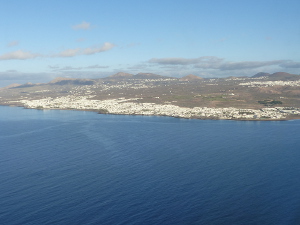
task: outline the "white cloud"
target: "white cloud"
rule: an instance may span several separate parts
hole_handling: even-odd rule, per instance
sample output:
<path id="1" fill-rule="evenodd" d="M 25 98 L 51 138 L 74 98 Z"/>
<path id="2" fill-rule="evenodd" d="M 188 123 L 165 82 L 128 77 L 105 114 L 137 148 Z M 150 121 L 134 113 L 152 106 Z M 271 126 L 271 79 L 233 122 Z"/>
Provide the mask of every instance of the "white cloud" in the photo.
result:
<path id="1" fill-rule="evenodd" d="M 19 50 L 7 53 L 0 55 L 0 60 L 23 60 L 30 59 L 38 57 L 45 57 L 43 58 L 52 57 L 72 57 L 80 55 L 90 55 L 102 52 L 107 51 L 115 47 L 115 45 L 111 43 L 107 42 L 100 47 L 97 47 L 81 48 L 67 49 L 55 54 L 49 55 L 35 54 L 28 51 Z"/>
<path id="2" fill-rule="evenodd" d="M 154 63 L 165 65 L 196 65 L 204 67 L 215 67 L 215 65 L 220 63 L 224 59 L 212 56 L 202 56 L 204 57 L 194 58 L 163 58 L 157 59 L 159 58 L 152 58 L 147 62 Z"/>
<path id="3" fill-rule="evenodd" d="M 300 66 L 296 63 L 290 64 L 289 65 L 285 64 L 288 60 L 283 60 L 261 61 L 249 61 L 233 62 L 225 61 L 225 59 L 216 57 L 214 56 L 203 56 L 205 57 L 193 58 L 154 58 L 149 60 L 148 62 L 151 63 L 163 65 L 171 65 L 176 66 L 181 65 L 181 66 L 185 65 L 189 65 L 195 67 L 193 68 L 206 69 L 215 69 L 223 71 L 228 70 L 232 70 L 253 69 L 268 66 L 273 66 L 275 65 L 280 66 L 291 67 L 295 67 Z"/>
<path id="4" fill-rule="evenodd" d="M 222 70 L 232 70 L 247 69 L 258 68 L 266 66 L 279 65 L 285 62 L 287 60 L 275 60 L 271 61 L 253 61 L 235 62 L 226 62 L 219 66 L 219 69 Z"/>
<path id="5" fill-rule="evenodd" d="M 72 57 L 78 55 L 89 55 L 98 53 L 110 50 L 111 49 L 116 46 L 114 44 L 107 42 L 103 44 L 104 45 L 100 47 L 96 47 L 82 48 L 68 49 L 63 51 L 59 53 L 54 55 L 54 57 Z"/>
<path id="6" fill-rule="evenodd" d="M 19 42 L 17 41 L 12 41 L 6 45 L 9 47 L 11 47 L 19 45 Z"/>
<path id="7" fill-rule="evenodd" d="M 300 68 L 300 62 L 297 62 L 290 61 L 286 62 L 280 65 L 281 67 L 286 68 Z"/>
<path id="8" fill-rule="evenodd" d="M 82 54 L 88 55 L 97 53 L 107 51 L 113 48 L 115 45 L 111 43 L 107 42 L 101 47 L 87 48 L 86 48 L 82 50 Z"/>
<path id="9" fill-rule="evenodd" d="M 198 58 L 193 59 L 179 58 L 153 58 L 148 61 L 148 62 L 153 63 L 161 64 L 166 65 L 186 65 L 193 64 L 197 63 L 198 59 Z"/>
<path id="10" fill-rule="evenodd" d="M 58 69 L 62 71 L 65 70 L 80 70 L 83 68 L 81 67 L 75 67 L 68 66 Z"/>
<path id="11" fill-rule="evenodd" d="M 84 67 L 77 67 L 67 66 L 63 67 L 57 66 L 53 66 L 49 65 L 49 68 L 53 71 L 74 71 L 78 70 L 93 69 L 105 69 L 110 67 L 108 66 L 103 66 L 96 64 L 97 65 L 93 65 Z"/>
<path id="12" fill-rule="evenodd" d="M 109 66 L 93 65 L 90 66 L 88 66 L 84 68 L 91 69 L 100 69 L 109 68 Z"/>
<path id="13" fill-rule="evenodd" d="M 28 59 L 35 58 L 41 55 L 30 53 L 32 52 L 27 52 L 20 50 L 16 50 L 18 51 L 11 52 L 1 55 L 0 56 L 0 60 L 11 60 L 15 59 L 22 60 Z"/>
<path id="14" fill-rule="evenodd" d="M 80 50 L 80 48 L 77 48 L 73 49 L 68 49 L 61 52 L 55 55 L 55 56 L 62 57 L 72 57 L 79 54 Z"/>
<path id="15" fill-rule="evenodd" d="M 73 29 L 76 30 L 86 30 L 91 29 L 91 24 L 87 22 L 83 21 L 82 23 L 72 26 Z"/>

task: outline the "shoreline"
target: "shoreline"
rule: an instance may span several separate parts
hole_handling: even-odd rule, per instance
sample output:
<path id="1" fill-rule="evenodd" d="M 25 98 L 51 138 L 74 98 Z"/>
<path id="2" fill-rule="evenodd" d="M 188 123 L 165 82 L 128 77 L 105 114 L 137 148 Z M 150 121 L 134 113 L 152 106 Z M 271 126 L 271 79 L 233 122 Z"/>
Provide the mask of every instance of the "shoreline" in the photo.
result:
<path id="1" fill-rule="evenodd" d="M 202 117 L 200 116 L 185 117 L 183 116 L 177 116 L 162 114 L 153 114 L 133 113 L 119 113 L 101 112 L 101 110 L 97 109 L 86 109 L 66 108 L 47 108 L 27 107 L 23 104 L 21 103 L 17 104 L 5 103 L 7 104 L 0 103 L 0 106 L 17 107 L 21 107 L 25 109 L 46 110 L 64 110 L 77 111 L 81 111 L 94 112 L 98 114 L 109 115 L 118 115 L 139 116 L 148 116 L 167 117 L 171 117 L 181 119 L 187 119 L 208 120 L 222 120 L 243 121 L 283 121 L 298 120 L 300 119 L 300 115 L 288 115 L 284 118 L 232 118 L 222 118 L 211 116 Z"/>

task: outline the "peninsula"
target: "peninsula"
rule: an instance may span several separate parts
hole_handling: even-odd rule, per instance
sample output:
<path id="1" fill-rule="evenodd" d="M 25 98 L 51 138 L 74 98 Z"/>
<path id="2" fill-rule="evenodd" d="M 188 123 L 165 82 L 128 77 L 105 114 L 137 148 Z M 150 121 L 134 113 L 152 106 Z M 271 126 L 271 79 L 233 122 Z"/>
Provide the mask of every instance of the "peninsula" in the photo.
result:
<path id="1" fill-rule="evenodd" d="M 17 84 L 6 87 L 0 89 L 0 105 L 21 106 L 27 108 L 46 109 L 88 110 L 108 114 L 141 115 L 169 116 L 183 118 L 208 119 L 247 120 L 284 120 L 300 118 L 300 76 L 281 72 L 272 74 L 260 73 L 250 77 L 202 78 L 191 74 L 181 78 L 167 77 L 149 73 L 130 74 L 121 72 L 108 77 L 97 79 L 56 78 L 52 82 L 36 84 L 28 83 L 21 85 Z"/>

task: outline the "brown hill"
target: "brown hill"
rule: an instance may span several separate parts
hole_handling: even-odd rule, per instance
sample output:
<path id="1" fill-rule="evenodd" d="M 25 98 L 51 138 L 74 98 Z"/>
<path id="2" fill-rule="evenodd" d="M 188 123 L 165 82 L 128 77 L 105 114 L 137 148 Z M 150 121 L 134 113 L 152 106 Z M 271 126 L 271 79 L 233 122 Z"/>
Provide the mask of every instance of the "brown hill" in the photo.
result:
<path id="1" fill-rule="evenodd" d="M 94 80 L 88 79 L 83 79 L 69 78 L 65 78 L 60 77 L 56 78 L 48 83 L 48 84 L 57 85 L 92 85 L 96 82 Z"/>
<path id="2" fill-rule="evenodd" d="M 132 78 L 133 76 L 133 74 L 131 74 L 123 72 L 119 72 L 115 74 L 108 77 L 109 78 Z"/>
<path id="3" fill-rule="evenodd" d="M 260 73 L 257 74 L 251 77 L 255 78 L 262 77 L 267 77 L 271 80 L 292 80 L 299 79 L 300 77 L 299 75 L 292 74 L 284 72 L 277 72 L 272 74 L 260 72 Z"/>
<path id="4" fill-rule="evenodd" d="M 252 78 L 257 78 L 271 75 L 269 73 L 261 72 L 258 73 L 252 76 Z"/>
<path id="5" fill-rule="evenodd" d="M 135 75 L 134 74 L 134 78 L 139 79 L 153 79 L 166 78 L 163 76 L 151 73 L 139 73 Z"/>
<path id="6" fill-rule="evenodd" d="M 286 80 L 289 79 L 298 78 L 299 80 L 300 76 L 293 74 L 291 74 L 283 72 L 275 72 L 277 73 L 273 73 L 272 75 L 268 76 L 275 79 L 282 79 Z"/>
<path id="7" fill-rule="evenodd" d="M 21 84 L 14 83 L 12 84 L 11 84 L 3 88 L 13 88 L 23 85 Z"/>
<path id="8" fill-rule="evenodd" d="M 39 84 L 34 84 L 30 82 L 27 82 L 27 83 L 13 87 L 10 88 L 21 88 L 32 87 L 37 85 Z"/>
<path id="9" fill-rule="evenodd" d="M 49 82 L 49 84 L 51 84 L 63 81 L 68 80 L 75 80 L 75 78 L 70 78 L 58 77 Z"/>
<path id="10" fill-rule="evenodd" d="M 196 80 L 200 80 L 204 78 L 191 74 L 188 75 L 181 78 L 180 79 L 180 80 L 185 81 Z"/>

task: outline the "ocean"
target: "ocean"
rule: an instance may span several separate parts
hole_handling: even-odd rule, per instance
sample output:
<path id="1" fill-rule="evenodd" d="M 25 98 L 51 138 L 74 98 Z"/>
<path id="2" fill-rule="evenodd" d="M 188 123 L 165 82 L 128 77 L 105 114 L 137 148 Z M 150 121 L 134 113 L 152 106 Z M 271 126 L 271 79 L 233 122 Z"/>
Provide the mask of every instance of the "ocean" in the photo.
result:
<path id="1" fill-rule="evenodd" d="M 243 224 L 285 224 L 300 225 L 300 120 L 288 121 L 237 121 L 215 120 L 191 120 L 166 117 L 144 116 L 103 115 L 92 112 L 59 110 L 34 110 L 15 107 L 0 106 L 0 224 L 10 225 L 43 224 L 137 224 L 141 225 L 172 224 Z"/>

